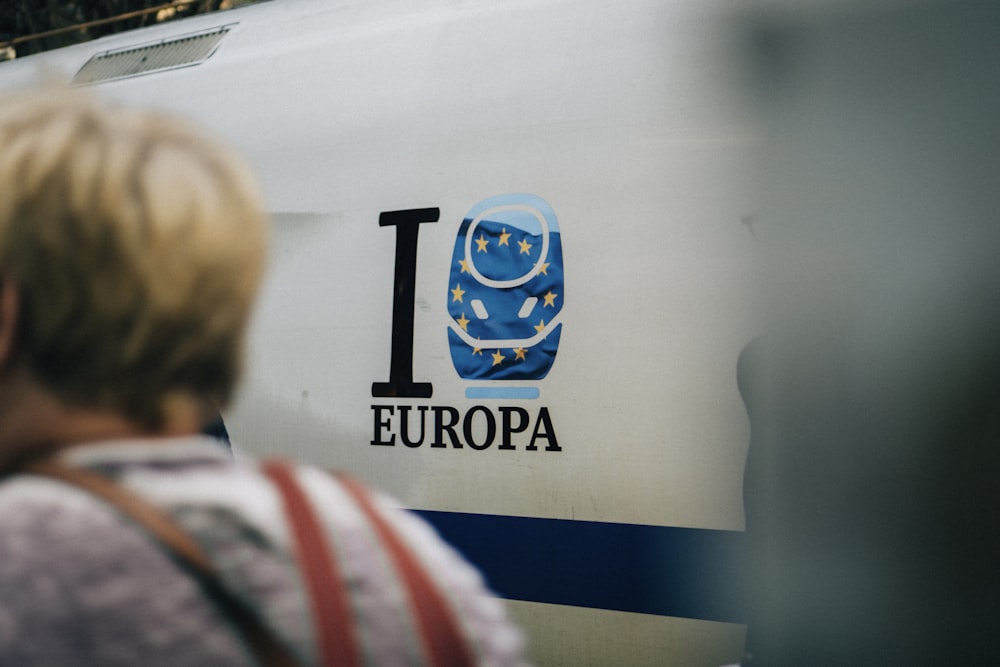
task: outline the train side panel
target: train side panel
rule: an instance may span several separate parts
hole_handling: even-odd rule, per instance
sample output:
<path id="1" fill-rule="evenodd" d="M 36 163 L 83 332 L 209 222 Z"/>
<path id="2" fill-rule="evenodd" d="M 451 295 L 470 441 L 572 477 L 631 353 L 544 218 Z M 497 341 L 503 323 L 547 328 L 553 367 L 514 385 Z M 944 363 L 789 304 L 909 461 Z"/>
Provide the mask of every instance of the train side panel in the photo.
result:
<path id="1" fill-rule="evenodd" d="M 52 69 L 72 77 L 92 55 L 156 43 L 226 27 L 212 55 L 195 64 L 93 83 L 99 94 L 188 114 L 211 127 L 246 153 L 261 175 L 274 222 L 270 272 L 252 330 L 245 383 L 226 420 L 237 453 L 294 456 L 360 475 L 420 511 L 479 565 L 528 631 L 536 661 L 550 665 L 716 665 L 738 660 L 745 632 L 727 594 L 729 557 L 743 527 L 741 483 L 749 430 L 735 381 L 736 359 L 757 328 L 752 283 L 756 246 L 748 220 L 755 204 L 746 168 L 759 142 L 734 100 L 723 6 L 698 2 L 350 2 L 286 1 L 256 5 L 121 35 L 0 66 L 0 87 L 17 87 Z"/>

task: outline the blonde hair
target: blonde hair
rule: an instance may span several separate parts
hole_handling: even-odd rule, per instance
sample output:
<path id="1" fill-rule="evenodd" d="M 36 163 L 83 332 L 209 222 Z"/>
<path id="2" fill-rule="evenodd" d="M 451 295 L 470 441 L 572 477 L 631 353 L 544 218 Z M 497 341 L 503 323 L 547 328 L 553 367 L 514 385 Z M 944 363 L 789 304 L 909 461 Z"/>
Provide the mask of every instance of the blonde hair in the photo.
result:
<path id="1" fill-rule="evenodd" d="M 177 118 L 107 105 L 84 92 L 47 90 L 5 99 L 0 112 L 0 276 L 15 283 L 22 298 L 16 351 L 40 381 L 68 403 L 111 408 L 154 429 L 162 422 L 164 406 L 181 395 L 220 405 L 229 401 L 241 369 L 246 326 L 263 270 L 267 240 L 262 201 L 254 178 L 243 161 L 216 141 Z"/>

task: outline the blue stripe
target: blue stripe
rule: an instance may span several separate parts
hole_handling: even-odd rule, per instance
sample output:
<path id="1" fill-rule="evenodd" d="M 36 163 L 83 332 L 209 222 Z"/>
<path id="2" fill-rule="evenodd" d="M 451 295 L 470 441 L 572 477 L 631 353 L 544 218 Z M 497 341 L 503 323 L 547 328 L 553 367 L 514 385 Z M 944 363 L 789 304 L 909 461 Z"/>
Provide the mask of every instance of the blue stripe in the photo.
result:
<path id="1" fill-rule="evenodd" d="M 527 601 L 729 622 L 742 622 L 739 567 L 743 532 L 430 511 L 418 511 L 442 536 L 481 569 L 491 588 L 505 598 Z"/>
<path id="2" fill-rule="evenodd" d="M 537 399 L 539 395 L 539 389 L 536 387 L 514 387 L 493 386 L 489 387 L 468 387 L 465 393 L 467 398 L 471 399 L 478 398 L 530 399 Z"/>

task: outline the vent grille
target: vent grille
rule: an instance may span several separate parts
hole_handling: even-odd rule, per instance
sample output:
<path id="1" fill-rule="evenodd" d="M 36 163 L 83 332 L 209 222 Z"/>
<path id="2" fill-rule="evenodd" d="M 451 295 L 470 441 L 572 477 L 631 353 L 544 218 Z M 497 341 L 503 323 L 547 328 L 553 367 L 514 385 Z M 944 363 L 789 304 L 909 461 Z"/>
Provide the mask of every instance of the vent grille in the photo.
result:
<path id="1" fill-rule="evenodd" d="M 195 33 L 163 41 L 108 51 L 94 55 L 81 68 L 74 77 L 73 82 L 77 84 L 88 84 L 200 64 L 211 56 L 232 26 L 224 26 L 207 32 Z"/>

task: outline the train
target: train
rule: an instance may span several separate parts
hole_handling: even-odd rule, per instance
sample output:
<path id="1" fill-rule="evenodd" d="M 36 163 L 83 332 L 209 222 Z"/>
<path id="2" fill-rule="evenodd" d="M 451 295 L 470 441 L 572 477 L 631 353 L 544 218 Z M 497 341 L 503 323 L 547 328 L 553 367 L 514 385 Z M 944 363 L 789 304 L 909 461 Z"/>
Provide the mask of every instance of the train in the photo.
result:
<path id="1" fill-rule="evenodd" d="M 0 64 L 0 93 L 60 80 L 123 103 L 166 110 L 192 118 L 243 152 L 260 176 L 272 221 L 270 267 L 249 336 L 246 374 L 236 400 L 223 414 L 235 456 L 288 456 L 351 473 L 391 493 L 427 520 L 478 567 L 527 634 L 531 660 L 544 665 L 721 665 L 740 661 L 747 627 L 737 599 L 744 520 L 742 485 L 751 428 L 735 377 L 739 354 L 761 329 L 757 281 L 761 247 L 753 224 L 759 203 L 753 166 L 764 136 L 741 99 L 730 3 L 712 0 L 513 0 L 501 3 L 464 0 L 273 0 L 130 31 Z"/>

